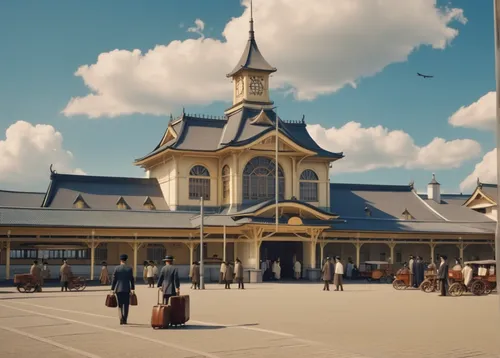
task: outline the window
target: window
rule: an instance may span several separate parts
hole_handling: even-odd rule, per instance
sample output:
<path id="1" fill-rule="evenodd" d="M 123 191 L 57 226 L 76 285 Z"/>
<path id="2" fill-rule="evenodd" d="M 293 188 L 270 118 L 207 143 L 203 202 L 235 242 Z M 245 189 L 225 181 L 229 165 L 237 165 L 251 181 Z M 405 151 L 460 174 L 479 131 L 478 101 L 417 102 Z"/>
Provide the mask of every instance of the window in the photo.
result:
<path id="1" fill-rule="evenodd" d="M 196 165 L 190 170 L 189 177 L 189 199 L 198 199 L 202 197 L 206 200 L 210 200 L 210 176 L 209 172 L 205 167 L 200 165 Z"/>
<path id="2" fill-rule="evenodd" d="M 41 260 L 54 259 L 64 259 L 62 258 L 71 259 L 86 259 L 90 258 L 89 249 L 67 250 L 47 250 L 25 249 L 18 249 L 10 251 L 10 259 L 37 259 Z"/>
<path id="3" fill-rule="evenodd" d="M 401 263 L 402 261 L 402 254 L 401 252 L 397 252 L 396 255 L 396 261 L 397 263 Z"/>
<path id="4" fill-rule="evenodd" d="M 163 244 L 149 244 L 147 247 L 147 261 L 151 260 L 156 262 L 160 262 L 165 258 L 166 254 L 166 250 Z"/>
<path id="5" fill-rule="evenodd" d="M 380 261 L 386 261 L 386 253 L 384 252 L 385 253 L 380 253 Z"/>
<path id="6" fill-rule="evenodd" d="M 118 209 L 121 210 L 129 210 L 130 208 L 129 206 L 123 197 L 120 197 L 117 202 L 116 204 Z"/>
<path id="7" fill-rule="evenodd" d="M 275 197 L 275 178 L 276 166 L 274 161 L 265 157 L 255 157 L 246 164 L 243 173 L 243 200 L 267 200 Z M 278 184 L 279 188 L 278 194 L 280 199 L 284 199 L 284 175 L 281 166 L 278 166 L 278 176 L 279 180 Z"/>
<path id="8" fill-rule="evenodd" d="M 306 201 L 318 202 L 318 181 L 319 180 L 317 174 L 312 170 L 308 169 L 303 171 L 300 177 L 300 196 L 301 200 Z"/>
<path id="9" fill-rule="evenodd" d="M 222 187 L 223 198 L 226 203 L 229 200 L 230 192 L 230 170 L 229 166 L 225 165 L 222 170 Z"/>
<path id="10" fill-rule="evenodd" d="M 95 250 L 95 260 L 96 262 L 103 261 L 107 261 L 108 252 L 107 243 L 101 243 Z"/>
<path id="11" fill-rule="evenodd" d="M 156 210 L 156 208 L 151 198 L 148 196 L 145 201 L 144 200 L 143 207 L 147 210 Z"/>
<path id="12" fill-rule="evenodd" d="M 473 209 L 474 211 L 484 214 L 488 213 L 487 212 L 486 208 L 479 208 L 477 209 Z"/>

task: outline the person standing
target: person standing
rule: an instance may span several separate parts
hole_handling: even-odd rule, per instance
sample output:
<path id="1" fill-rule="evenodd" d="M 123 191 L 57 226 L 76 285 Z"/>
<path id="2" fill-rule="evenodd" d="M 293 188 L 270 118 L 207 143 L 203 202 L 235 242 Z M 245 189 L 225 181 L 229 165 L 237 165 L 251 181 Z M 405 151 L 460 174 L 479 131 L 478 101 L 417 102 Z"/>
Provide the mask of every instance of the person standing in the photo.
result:
<path id="1" fill-rule="evenodd" d="M 435 262 L 434 264 L 432 257 L 430 260 L 430 263 L 427 268 L 428 268 L 429 272 L 429 274 L 433 275 L 437 274 L 436 273 L 437 268 Z"/>
<path id="2" fill-rule="evenodd" d="M 281 276 L 281 271 L 280 260 L 279 258 L 274 262 L 273 267 L 273 271 L 275 280 L 280 280 Z"/>
<path id="3" fill-rule="evenodd" d="M 260 264 L 260 265 L 262 276 L 262 281 L 267 281 L 268 277 L 267 269 L 268 271 L 267 265 L 267 261 L 262 261 L 261 259 Z"/>
<path id="4" fill-rule="evenodd" d="M 30 273 L 34 278 L 35 285 L 36 289 L 37 292 L 41 292 L 42 282 L 42 271 L 39 265 L 37 260 L 34 260 L 32 265 L 30 269 Z"/>
<path id="5" fill-rule="evenodd" d="M 192 284 L 191 288 L 198 289 L 200 289 L 200 269 L 199 262 L 195 261 L 192 266 L 191 269 L 190 275 Z"/>
<path id="6" fill-rule="evenodd" d="M 229 289 L 231 288 L 230 286 L 233 280 L 233 266 L 228 262 L 226 262 L 226 267 L 223 278 L 225 285 L 225 289 Z"/>
<path id="7" fill-rule="evenodd" d="M 148 283 L 147 276 L 147 267 L 149 266 L 148 261 L 144 261 L 143 264 L 143 281 L 146 285 Z"/>
<path id="8" fill-rule="evenodd" d="M 415 287 L 415 282 L 413 269 L 414 265 L 414 256 L 410 254 L 408 264 L 408 268 L 410 272 L 410 277 L 409 275 L 410 283 L 410 287 Z"/>
<path id="9" fill-rule="evenodd" d="M 421 257 L 417 256 L 415 261 L 414 262 L 414 267 L 413 269 L 415 281 L 415 287 L 419 288 L 424 279 L 424 272 L 425 270 L 423 262 Z"/>
<path id="10" fill-rule="evenodd" d="M 163 298 L 164 304 L 168 304 L 169 298 L 172 296 L 180 295 L 180 284 L 178 272 L 177 268 L 174 267 L 173 263 L 174 259 L 173 256 L 166 256 L 164 260 L 165 266 L 161 269 L 159 277 L 157 286 L 162 290 L 163 294 Z"/>
<path id="11" fill-rule="evenodd" d="M 462 268 L 461 263 L 459 258 L 455 258 L 455 264 L 452 269 L 454 271 L 462 271 Z"/>
<path id="12" fill-rule="evenodd" d="M 68 264 L 66 259 L 63 259 L 63 263 L 60 269 L 61 293 L 63 291 L 68 291 L 69 286 L 69 282 L 72 276 L 72 273 L 70 265 Z"/>
<path id="13" fill-rule="evenodd" d="M 349 281 L 350 280 L 352 279 L 353 267 L 353 262 L 351 257 L 349 257 L 348 260 L 348 262 L 346 266 L 346 277 Z"/>
<path id="14" fill-rule="evenodd" d="M 126 262 L 129 255 L 123 254 L 119 256 L 120 261 L 120 265 L 116 267 L 113 274 L 113 278 L 111 287 L 111 291 L 115 293 L 117 298 L 118 304 L 120 323 L 122 325 L 127 325 L 130 301 L 130 295 L 134 293 L 135 287 L 135 282 L 132 268 L 126 265 Z"/>
<path id="15" fill-rule="evenodd" d="M 158 268 L 155 261 L 151 261 L 153 265 L 153 269 L 154 281 L 155 283 L 158 279 Z"/>
<path id="16" fill-rule="evenodd" d="M 334 283 L 336 287 L 335 291 L 339 291 L 339 287 L 342 292 L 343 290 L 343 279 L 344 269 L 343 265 L 339 256 L 337 256 L 336 259 L 335 270 L 334 279 Z"/>
<path id="17" fill-rule="evenodd" d="M 102 264 L 102 266 L 100 274 L 100 283 L 103 285 L 108 285 L 110 284 L 109 273 L 107 268 L 107 264 L 104 260 L 101 264 Z"/>
<path id="18" fill-rule="evenodd" d="M 42 273 L 42 278 L 43 280 L 47 280 L 50 279 L 50 269 L 47 262 L 45 261 L 43 262 Z"/>
<path id="19" fill-rule="evenodd" d="M 445 296 L 447 295 L 448 283 L 448 268 L 447 257 L 446 255 L 442 255 L 441 254 L 440 259 L 441 262 L 438 270 L 437 277 L 439 279 L 440 283 L 440 288 L 441 294 L 438 296 Z"/>
<path id="20" fill-rule="evenodd" d="M 150 288 L 154 288 L 155 284 L 154 277 L 154 269 L 153 262 L 151 261 L 149 261 L 149 263 L 146 269 L 147 273 L 147 279 L 148 287 Z"/>
<path id="21" fill-rule="evenodd" d="M 468 287 L 469 283 L 472 281 L 473 275 L 473 270 L 470 264 L 466 264 L 462 270 L 462 274 L 464 282 L 463 282 L 466 287 Z"/>
<path id="22" fill-rule="evenodd" d="M 243 266 L 239 258 L 236 258 L 234 270 L 236 282 L 238 283 L 238 289 L 244 289 L 244 285 L 243 274 L 244 271 Z"/>
<path id="23" fill-rule="evenodd" d="M 219 284 L 222 284 L 224 282 L 224 278 L 226 269 L 227 269 L 226 262 L 222 261 L 224 262 L 221 262 L 220 272 L 219 279 Z"/>
<path id="24" fill-rule="evenodd" d="M 296 260 L 294 264 L 294 268 L 295 278 L 296 280 L 300 280 L 302 271 L 302 269 L 300 261 Z"/>
<path id="25" fill-rule="evenodd" d="M 323 274 L 322 279 L 324 283 L 323 291 L 330 291 L 329 286 L 330 282 L 332 279 L 332 273 L 333 275 L 332 268 L 333 268 L 329 257 L 327 257 L 323 266 L 322 272 Z"/>

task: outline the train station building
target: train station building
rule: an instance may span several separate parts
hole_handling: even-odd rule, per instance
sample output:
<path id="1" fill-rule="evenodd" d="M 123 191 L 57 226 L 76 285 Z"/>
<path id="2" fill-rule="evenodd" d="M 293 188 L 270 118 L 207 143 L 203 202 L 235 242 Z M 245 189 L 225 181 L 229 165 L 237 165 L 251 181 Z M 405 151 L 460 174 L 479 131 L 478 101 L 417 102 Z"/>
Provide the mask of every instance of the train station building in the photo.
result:
<path id="1" fill-rule="evenodd" d="M 75 273 L 96 278 L 101 262 L 106 261 L 111 267 L 118 264 L 119 253 L 127 253 L 136 274 L 141 277 L 144 260 L 160 261 L 166 254 L 174 256 L 182 276 L 186 277 L 191 263 L 200 257 L 200 197 L 204 198 L 204 257 L 207 263 L 205 278 L 217 278 L 220 259 L 242 259 L 248 281 L 260 281 L 260 260 L 280 258 L 283 277 L 292 276 L 293 260 L 302 262 L 304 278 L 316 279 L 322 258 L 338 254 L 344 262 L 350 256 L 357 265 L 367 260 L 387 261 L 397 266 L 408 260 L 410 254 L 421 256 L 428 260 L 444 253 L 451 257 L 488 259 L 493 258 L 497 203 L 496 185 L 479 183 L 472 195 L 453 195 L 441 193 L 440 185 L 433 175 L 426 194 L 419 194 L 412 183 L 404 185 L 333 184 L 329 178 L 337 160 L 350 160 L 340 152 L 330 152 L 320 147 L 309 134 L 303 117 L 285 119 L 277 116 L 269 91 L 270 75 L 277 70 L 265 60 L 257 45 L 251 20 L 249 38 L 240 60 L 229 74 L 233 84 L 233 104 L 219 117 L 183 113 L 177 118 L 171 118 L 161 139 L 151 152 L 135 160 L 134 164 L 144 169 L 149 178 L 105 177 L 51 173 L 47 191 L 42 193 L 0 191 L 0 276 L 9 279 L 16 273 L 26 272 L 32 260 L 39 258 L 58 268 L 62 258 L 67 258 Z M 274 159 L 278 147 L 278 166 Z"/>

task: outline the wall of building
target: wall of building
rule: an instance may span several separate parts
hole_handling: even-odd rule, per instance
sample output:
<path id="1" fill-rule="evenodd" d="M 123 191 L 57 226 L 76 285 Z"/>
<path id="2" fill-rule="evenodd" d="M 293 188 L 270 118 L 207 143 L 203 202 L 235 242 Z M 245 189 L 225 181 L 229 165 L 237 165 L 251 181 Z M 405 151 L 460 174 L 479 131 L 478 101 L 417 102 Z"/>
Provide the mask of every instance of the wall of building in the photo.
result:
<path id="1" fill-rule="evenodd" d="M 149 170 L 149 178 L 157 178 L 164 197 L 166 201 L 169 206 L 170 210 L 175 210 L 177 203 L 176 191 L 178 182 L 175 167 L 176 169 L 176 163 L 172 158 L 170 160 L 164 163 L 158 165 Z"/>

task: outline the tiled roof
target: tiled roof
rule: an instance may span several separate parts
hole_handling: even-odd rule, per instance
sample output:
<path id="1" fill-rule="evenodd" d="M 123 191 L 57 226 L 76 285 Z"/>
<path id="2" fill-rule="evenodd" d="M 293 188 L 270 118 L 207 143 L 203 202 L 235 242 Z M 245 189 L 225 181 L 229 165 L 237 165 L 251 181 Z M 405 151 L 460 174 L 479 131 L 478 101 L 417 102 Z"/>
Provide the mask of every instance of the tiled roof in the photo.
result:
<path id="1" fill-rule="evenodd" d="M 80 195 L 88 206 L 92 209 L 97 209 L 112 210 L 117 208 L 117 201 L 122 197 L 132 210 L 147 210 L 144 206 L 145 201 L 149 197 L 157 210 L 169 210 L 158 182 L 156 178 L 149 179 L 133 178 L 89 176 L 79 175 L 51 174 L 51 182 L 44 203 L 44 207 L 57 208 L 72 208 L 76 198 Z"/>
<path id="2" fill-rule="evenodd" d="M 34 207 L 41 207 L 45 194 L 46 193 L 34 192 L 10 191 L 0 190 L 0 207 L 3 206 Z"/>

